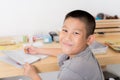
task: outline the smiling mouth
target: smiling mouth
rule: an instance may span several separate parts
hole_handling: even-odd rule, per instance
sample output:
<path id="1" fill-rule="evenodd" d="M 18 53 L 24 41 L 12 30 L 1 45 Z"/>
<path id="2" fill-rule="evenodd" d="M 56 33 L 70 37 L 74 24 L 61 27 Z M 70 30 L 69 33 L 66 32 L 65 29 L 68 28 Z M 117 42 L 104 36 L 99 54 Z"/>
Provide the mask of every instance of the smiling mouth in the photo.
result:
<path id="1" fill-rule="evenodd" d="M 71 47 L 73 45 L 69 43 L 64 43 L 63 41 L 63 45 Z"/>

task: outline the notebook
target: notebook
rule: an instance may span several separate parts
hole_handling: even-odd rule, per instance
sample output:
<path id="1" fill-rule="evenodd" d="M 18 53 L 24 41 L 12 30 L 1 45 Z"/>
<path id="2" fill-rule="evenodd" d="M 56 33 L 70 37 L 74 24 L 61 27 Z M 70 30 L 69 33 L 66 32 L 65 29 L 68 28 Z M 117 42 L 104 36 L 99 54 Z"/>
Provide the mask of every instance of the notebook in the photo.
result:
<path id="1" fill-rule="evenodd" d="M 5 56 L 1 56 L 3 57 L 1 59 L 5 62 L 10 63 L 8 64 L 13 64 L 13 65 L 18 67 L 22 67 L 22 64 L 23 66 L 26 62 L 30 64 L 39 60 L 47 57 L 47 55 L 33 55 L 27 54 L 22 50 L 5 50 L 1 52 L 5 54 Z"/>

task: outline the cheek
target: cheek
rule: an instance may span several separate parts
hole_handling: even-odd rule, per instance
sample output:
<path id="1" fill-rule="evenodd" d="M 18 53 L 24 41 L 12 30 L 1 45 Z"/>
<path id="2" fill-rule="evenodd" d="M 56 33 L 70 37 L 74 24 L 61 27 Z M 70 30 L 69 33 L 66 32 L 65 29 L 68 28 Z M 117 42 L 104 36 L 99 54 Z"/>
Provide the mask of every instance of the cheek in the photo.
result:
<path id="1" fill-rule="evenodd" d="M 59 39 L 60 43 L 61 43 L 63 38 L 63 34 L 61 33 L 60 32 Z"/>
<path id="2" fill-rule="evenodd" d="M 86 44 L 86 39 L 83 38 L 85 37 L 78 37 L 80 38 L 76 38 L 75 37 L 74 42 L 76 45 L 77 46 L 81 46 L 85 44 Z"/>

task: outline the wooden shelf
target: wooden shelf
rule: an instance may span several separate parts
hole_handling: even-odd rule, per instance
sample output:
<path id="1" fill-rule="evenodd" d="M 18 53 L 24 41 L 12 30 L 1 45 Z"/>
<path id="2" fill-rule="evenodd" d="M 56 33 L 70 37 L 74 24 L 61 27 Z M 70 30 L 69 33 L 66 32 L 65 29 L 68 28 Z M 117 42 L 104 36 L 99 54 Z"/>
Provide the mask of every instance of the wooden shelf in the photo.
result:
<path id="1" fill-rule="evenodd" d="M 96 20 L 96 26 L 95 33 L 101 34 L 99 33 L 105 34 L 103 33 L 112 34 L 120 34 L 120 19 L 109 19 L 105 20 Z"/>
<path id="2" fill-rule="evenodd" d="M 106 20 L 96 20 L 96 26 L 97 28 L 106 27 L 120 27 L 120 19 L 108 19 Z"/>

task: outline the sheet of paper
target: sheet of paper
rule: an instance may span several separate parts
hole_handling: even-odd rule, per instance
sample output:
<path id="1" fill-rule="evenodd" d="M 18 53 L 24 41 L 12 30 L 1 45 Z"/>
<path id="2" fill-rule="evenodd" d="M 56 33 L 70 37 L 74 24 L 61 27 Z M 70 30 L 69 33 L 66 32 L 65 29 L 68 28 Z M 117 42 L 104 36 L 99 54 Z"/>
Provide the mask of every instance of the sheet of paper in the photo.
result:
<path id="1" fill-rule="evenodd" d="M 0 56 L 0 61 L 2 61 L 9 64 L 14 66 L 18 68 L 22 68 L 22 65 L 21 65 L 7 56 Z"/>
<path id="2" fill-rule="evenodd" d="M 27 62 L 30 63 L 30 64 L 39 60 L 47 57 L 47 55 L 33 55 L 25 54 L 23 50 L 5 50 L 7 51 L 3 51 L 1 52 L 5 54 L 5 57 L 0 58 L 2 59 L 2 61 L 12 64 L 14 63 L 16 67 L 17 64 L 17 66 L 21 66 Z"/>

